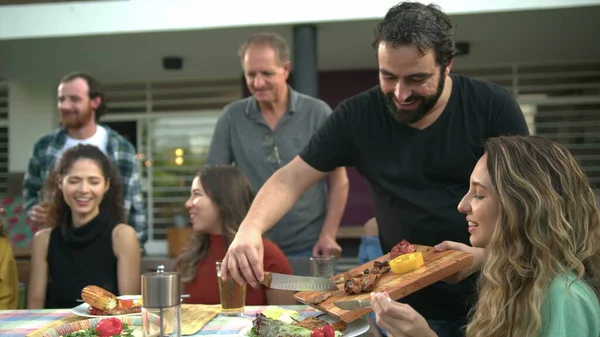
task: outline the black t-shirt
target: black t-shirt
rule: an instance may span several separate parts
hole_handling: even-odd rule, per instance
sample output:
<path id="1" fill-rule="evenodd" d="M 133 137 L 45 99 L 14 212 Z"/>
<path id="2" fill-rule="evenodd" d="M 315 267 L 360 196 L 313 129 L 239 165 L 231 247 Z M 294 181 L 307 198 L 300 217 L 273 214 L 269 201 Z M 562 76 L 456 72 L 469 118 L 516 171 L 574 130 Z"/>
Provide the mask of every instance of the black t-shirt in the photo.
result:
<path id="1" fill-rule="evenodd" d="M 487 138 L 501 135 L 516 134 L 528 135 L 528 129 L 519 105 L 507 91 L 494 84 L 458 75 L 452 75 L 453 84 L 450 98 L 443 112 L 433 124 L 421 131 L 395 121 L 387 107 L 381 89 L 377 86 L 344 101 L 337 107 L 300 154 L 303 160 L 318 171 L 327 172 L 341 166 L 354 166 L 369 183 L 372 191 L 381 244 L 384 252 L 388 252 L 403 238 L 412 243 L 432 246 L 446 240 L 450 240 L 469 244 L 466 216 L 457 211 L 458 204 L 469 188 L 470 176 L 475 165 L 483 153 L 483 144 Z M 474 282 L 472 277 L 456 285 L 439 282 L 400 300 L 414 308 L 428 319 L 460 319 L 466 317 L 474 294 Z"/>

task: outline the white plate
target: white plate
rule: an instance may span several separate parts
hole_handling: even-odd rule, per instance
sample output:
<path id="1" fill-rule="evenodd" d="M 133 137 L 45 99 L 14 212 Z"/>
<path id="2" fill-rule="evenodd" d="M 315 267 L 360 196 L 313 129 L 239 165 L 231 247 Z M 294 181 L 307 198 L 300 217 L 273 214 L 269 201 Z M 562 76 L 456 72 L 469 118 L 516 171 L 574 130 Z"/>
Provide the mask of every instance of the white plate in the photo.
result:
<path id="1" fill-rule="evenodd" d="M 342 333 L 342 337 L 354 337 L 359 336 L 365 333 L 369 330 L 369 323 L 364 319 L 362 318 L 347 324 L 346 329 Z M 312 316 L 318 316 L 318 318 L 330 324 L 340 320 L 328 315 L 324 315 L 320 316 L 317 314 L 311 315 Z M 244 328 L 239 332 L 238 336 L 243 337 L 247 337 L 247 334 L 253 326 L 251 321 L 249 325 Z M 309 316 L 301 316 L 302 319 Z"/>
<path id="2" fill-rule="evenodd" d="M 47 329 L 43 332 L 42 337 L 58 337 L 63 336 L 69 333 L 77 332 L 81 330 L 86 330 L 86 329 L 95 327 L 104 318 L 100 317 L 84 320 L 63 324 L 59 326 L 55 326 Z M 131 329 L 133 329 L 133 336 L 142 336 L 143 334 L 141 329 L 142 323 L 142 319 L 140 315 L 135 317 L 119 317 L 118 319 L 124 323 L 128 324 Z"/>
<path id="3" fill-rule="evenodd" d="M 82 303 L 82 304 L 71 309 L 70 312 L 78 316 L 92 318 L 107 317 L 130 316 L 141 315 L 141 313 L 133 313 L 121 315 L 92 315 L 88 314 L 88 309 L 91 307 L 86 303 Z M 136 301 L 142 296 L 140 295 L 125 295 L 117 297 L 124 300 L 130 299 Z"/>

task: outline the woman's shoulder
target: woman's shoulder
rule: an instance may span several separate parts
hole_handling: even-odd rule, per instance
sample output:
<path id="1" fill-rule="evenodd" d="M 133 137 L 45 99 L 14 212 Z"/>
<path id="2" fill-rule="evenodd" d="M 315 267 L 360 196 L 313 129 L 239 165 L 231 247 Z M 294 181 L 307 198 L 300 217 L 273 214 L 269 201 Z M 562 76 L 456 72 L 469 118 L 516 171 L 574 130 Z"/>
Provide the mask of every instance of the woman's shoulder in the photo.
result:
<path id="1" fill-rule="evenodd" d="M 264 249 L 263 262 L 265 271 L 269 271 L 281 273 L 286 274 L 292 274 L 292 269 L 290 264 L 288 260 L 283 252 L 278 245 L 267 239 L 263 238 L 263 245 Z"/>
<path id="2" fill-rule="evenodd" d="M 285 263 L 288 263 L 287 258 L 286 258 L 284 253 L 277 244 L 265 238 L 263 238 L 264 256 L 264 260 L 265 262 L 269 261 L 273 261 L 278 262 L 285 261 Z"/>
<path id="3" fill-rule="evenodd" d="M 52 231 L 56 228 L 43 228 L 35 233 L 33 239 L 33 244 L 39 244 L 43 243 L 48 244 Z"/>
<path id="4" fill-rule="evenodd" d="M 137 242 L 137 235 L 135 229 L 131 225 L 120 223 L 115 226 L 112 231 L 112 238 L 113 242 L 121 243 L 125 243 L 135 241 Z"/>
<path id="5" fill-rule="evenodd" d="M 41 257 L 39 258 L 45 257 L 48 252 L 49 247 L 50 243 L 51 234 L 55 228 L 45 228 L 40 230 L 35 233 L 33 238 L 31 250 L 32 260 L 36 257 Z"/>
<path id="6" fill-rule="evenodd" d="M 120 223 L 116 225 L 115 225 L 112 231 L 113 235 L 132 235 L 130 234 L 136 235 L 135 229 L 130 225 L 124 223 Z"/>
<path id="7" fill-rule="evenodd" d="M 591 299 L 598 303 L 598 299 L 594 291 L 587 282 L 582 279 L 577 278 L 573 273 L 569 273 L 567 274 L 558 276 L 553 279 L 549 286 L 549 295 L 567 300 L 572 300 L 578 298 L 587 299 Z"/>
<path id="8" fill-rule="evenodd" d="M 275 253 L 283 255 L 285 254 L 283 252 L 278 245 L 266 238 L 262 238 L 263 242 L 264 252 L 267 253 L 267 251 L 272 252 L 270 253 Z"/>
<path id="9" fill-rule="evenodd" d="M 55 228 L 48 227 L 50 228 L 44 228 L 37 231 L 34 235 L 34 237 L 47 237 L 51 234 L 54 229 Z"/>
<path id="10" fill-rule="evenodd" d="M 541 334 L 544 336 L 552 336 L 561 335 L 563 330 L 578 331 L 571 336 L 598 336 L 600 333 L 600 305 L 597 294 L 584 280 L 576 278 L 574 274 L 569 274 L 558 276 L 551 281 L 542 307 L 543 321 L 543 331 L 551 334 Z"/>
<path id="11" fill-rule="evenodd" d="M 12 248 L 11 243 L 9 238 L 4 236 L 0 236 L 0 252 L 6 251 L 10 251 L 12 257 Z M 0 254 L 0 256 L 9 256 L 6 254 Z"/>

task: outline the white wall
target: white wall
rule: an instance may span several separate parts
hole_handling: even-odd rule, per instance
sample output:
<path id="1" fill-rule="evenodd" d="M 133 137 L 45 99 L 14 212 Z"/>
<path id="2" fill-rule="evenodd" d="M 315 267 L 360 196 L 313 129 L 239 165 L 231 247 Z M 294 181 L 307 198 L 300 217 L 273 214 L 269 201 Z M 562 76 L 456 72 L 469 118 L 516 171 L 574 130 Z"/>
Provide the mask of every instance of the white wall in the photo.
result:
<path id="1" fill-rule="evenodd" d="M 92 72 L 104 82 L 141 81 L 149 80 L 234 78 L 241 75 L 240 64 L 236 54 L 237 48 L 248 34 L 259 31 L 272 31 L 280 34 L 293 46 L 292 25 L 270 26 L 172 32 L 126 34 L 95 36 L 0 41 L 0 77 L 55 82 L 65 73 L 78 69 Z M 584 8 L 452 16 L 456 29 L 456 40 L 471 42 L 470 55 L 457 58 L 457 66 L 483 66 L 518 63 L 537 63 L 549 61 L 577 61 L 598 59 L 600 55 L 597 33 L 600 29 L 600 6 Z M 361 69 L 376 67 L 374 52 L 370 45 L 377 20 L 318 24 L 318 64 L 320 70 Z M 169 55 L 181 56 L 184 60 L 184 69 L 180 71 L 166 71 L 162 69 L 161 58 Z"/>
<path id="2" fill-rule="evenodd" d="M 148 33 L 0 41 L 0 77 L 7 78 L 11 84 L 9 107 L 10 137 L 9 171 L 25 171 L 28 155 L 34 142 L 42 134 L 50 131 L 57 125 L 55 99 L 57 82 L 63 74 L 76 70 L 90 71 L 104 83 L 177 80 L 187 79 L 204 80 L 241 77 L 241 70 L 236 51 L 243 38 L 254 31 L 269 30 L 279 33 L 292 43 L 292 27 L 288 25 L 173 32 Z M 456 40 L 471 42 L 471 55 L 457 58 L 455 68 L 518 63 L 536 63 L 549 61 L 574 62 L 600 59 L 600 48 L 596 32 L 600 31 L 600 6 L 586 8 L 469 15 L 458 15 L 451 17 L 457 27 Z M 376 68 L 374 53 L 370 46 L 375 20 L 327 23 L 318 25 L 318 63 L 321 70 Z M 184 70 L 172 72 L 161 69 L 161 58 L 168 55 L 178 55 L 184 57 Z"/>
<path id="3" fill-rule="evenodd" d="M 55 84 L 37 82 L 33 83 L 31 82 L 10 80 L 9 83 L 9 156 L 9 172 L 20 172 L 26 169 L 29 155 L 35 142 L 41 135 L 50 131 L 55 128 L 57 119 L 57 110 L 55 104 L 56 91 Z"/>
<path id="4" fill-rule="evenodd" d="M 252 1 L 238 0 L 129 0 L 127 1 L 100 1 L 88 3 L 70 3 L 6 6 L 0 7 L 0 39 L 10 39 L 126 33 L 167 31 L 265 25 L 273 25 L 372 19 L 381 18 L 390 7 L 396 4 L 398 0 L 378 0 L 349 2 L 345 0 L 304 0 L 299 7 L 293 7 L 300 2 L 287 5 L 280 0 L 256 0 Z M 492 1 L 470 0 L 439 0 L 435 1 L 420 1 L 425 3 L 434 2 L 438 4 L 449 14 L 470 14 L 475 13 L 569 7 L 598 4 L 599 0 L 496 0 Z"/>

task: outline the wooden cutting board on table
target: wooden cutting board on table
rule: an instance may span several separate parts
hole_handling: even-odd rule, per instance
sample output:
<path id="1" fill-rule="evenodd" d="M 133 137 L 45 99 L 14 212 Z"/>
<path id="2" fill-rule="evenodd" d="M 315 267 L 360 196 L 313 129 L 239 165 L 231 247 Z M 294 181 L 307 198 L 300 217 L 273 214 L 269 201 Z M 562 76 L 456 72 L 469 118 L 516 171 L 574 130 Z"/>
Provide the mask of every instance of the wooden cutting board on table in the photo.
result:
<path id="1" fill-rule="evenodd" d="M 416 250 L 423 253 L 424 265 L 417 270 L 406 274 L 398 275 L 394 274 L 390 271 L 380 278 L 373 292 L 387 291 L 393 300 L 397 300 L 426 287 L 470 266 L 473 261 L 473 254 L 454 250 L 438 252 L 433 247 L 414 244 Z M 365 308 L 347 311 L 335 306 L 333 302 L 363 299 L 370 300 L 370 292 L 350 295 L 344 291 L 344 284 L 340 283 L 338 291 L 334 291 L 332 296 L 320 303 L 316 304 L 311 303 L 316 296 L 322 296 L 324 292 L 299 292 L 294 295 L 295 299 L 316 309 L 324 312 L 345 322 L 349 323 L 358 319 L 371 312 L 372 308 Z M 389 253 L 381 257 L 350 270 L 349 272 L 360 271 L 372 268 L 374 260 L 382 262 L 389 259 Z"/>

